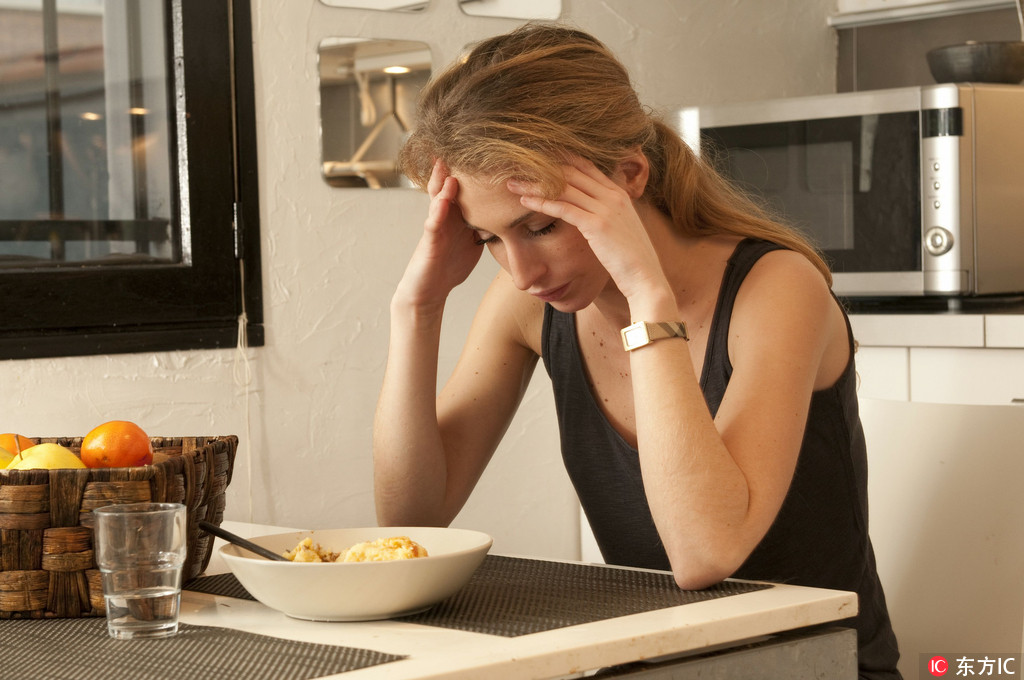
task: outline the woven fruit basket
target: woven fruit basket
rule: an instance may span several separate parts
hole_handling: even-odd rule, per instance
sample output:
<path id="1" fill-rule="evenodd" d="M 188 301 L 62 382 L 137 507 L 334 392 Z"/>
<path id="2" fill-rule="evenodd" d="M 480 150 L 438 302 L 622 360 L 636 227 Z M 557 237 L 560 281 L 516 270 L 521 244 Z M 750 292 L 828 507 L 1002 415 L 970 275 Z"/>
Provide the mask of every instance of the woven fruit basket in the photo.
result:
<path id="1" fill-rule="evenodd" d="M 203 572 L 211 559 L 213 538 L 198 528 L 198 522 L 203 519 L 217 526 L 222 521 L 227 487 L 231 478 L 238 439 L 235 435 L 212 437 L 151 437 L 155 458 L 151 465 L 121 468 L 38 470 L 0 470 L 0 619 L 25 618 L 74 618 L 105 615 L 100 573 L 93 558 L 93 509 L 108 504 L 141 502 L 182 502 L 187 508 L 187 556 L 182 577 L 185 582 Z M 54 442 L 78 452 L 83 438 L 41 438 L 37 442 Z"/>

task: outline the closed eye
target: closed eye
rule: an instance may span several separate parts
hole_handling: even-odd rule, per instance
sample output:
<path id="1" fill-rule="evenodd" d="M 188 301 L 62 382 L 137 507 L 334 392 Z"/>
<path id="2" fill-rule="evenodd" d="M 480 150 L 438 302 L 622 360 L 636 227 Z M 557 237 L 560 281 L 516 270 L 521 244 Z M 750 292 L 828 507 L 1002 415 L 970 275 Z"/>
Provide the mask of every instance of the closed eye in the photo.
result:
<path id="1" fill-rule="evenodd" d="M 527 230 L 526 235 L 529 237 L 538 237 L 543 236 L 551 232 L 556 227 L 556 222 L 551 222 L 551 223 L 539 229 L 533 230 Z M 496 235 L 492 235 L 485 237 L 480 237 L 475 240 L 475 243 L 482 246 L 497 242 L 499 239 Z"/>
<path id="2" fill-rule="evenodd" d="M 553 222 L 540 229 L 529 231 L 529 236 L 534 237 L 542 236 L 547 234 L 551 232 L 556 226 L 556 222 Z"/>

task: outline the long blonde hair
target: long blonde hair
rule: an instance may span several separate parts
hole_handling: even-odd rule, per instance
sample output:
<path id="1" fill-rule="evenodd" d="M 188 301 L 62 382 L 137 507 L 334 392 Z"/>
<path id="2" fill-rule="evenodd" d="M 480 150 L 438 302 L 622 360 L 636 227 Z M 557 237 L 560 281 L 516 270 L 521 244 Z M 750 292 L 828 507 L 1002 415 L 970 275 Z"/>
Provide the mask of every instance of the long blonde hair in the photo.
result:
<path id="1" fill-rule="evenodd" d="M 537 183 L 549 197 L 557 196 L 564 188 L 563 165 L 574 156 L 590 160 L 606 175 L 638 147 L 650 161 L 650 177 L 643 197 L 669 217 L 680 233 L 694 236 L 728 234 L 772 241 L 807 256 L 831 285 L 831 274 L 820 254 L 802 235 L 771 216 L 696 155 L 677 133 L 641 104 L 626 69 L 603 43 L 586 33 L 563 25 L 532 23 L 478 44 L 468 56 L 433 78 L 419 97 L 416 126 L 400 153 L 400 169 L 417 185 L 425 188 L 435 159 L 441 159 L 451 170 L 502 182 L 511 178 Z"/>

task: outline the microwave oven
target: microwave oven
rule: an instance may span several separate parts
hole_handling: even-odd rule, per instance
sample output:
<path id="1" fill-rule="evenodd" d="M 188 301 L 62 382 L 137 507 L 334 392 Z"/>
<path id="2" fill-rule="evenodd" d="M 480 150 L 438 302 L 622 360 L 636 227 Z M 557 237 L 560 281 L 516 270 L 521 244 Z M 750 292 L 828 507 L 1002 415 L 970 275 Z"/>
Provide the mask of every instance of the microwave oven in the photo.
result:
<path id="1" fill-rule="evenodd" d="M 852 298 L 935 296 L 950 298 L 1016 294 L 1024 291 L 1024 86 L 968 83 L 898 88 L 682 109 L 678 113 L 678 129 L 688 144 L 738 185 L 762 200 L 770 210 L 804 233 L 818 247 L 833 270 L 835 294 Z"/>

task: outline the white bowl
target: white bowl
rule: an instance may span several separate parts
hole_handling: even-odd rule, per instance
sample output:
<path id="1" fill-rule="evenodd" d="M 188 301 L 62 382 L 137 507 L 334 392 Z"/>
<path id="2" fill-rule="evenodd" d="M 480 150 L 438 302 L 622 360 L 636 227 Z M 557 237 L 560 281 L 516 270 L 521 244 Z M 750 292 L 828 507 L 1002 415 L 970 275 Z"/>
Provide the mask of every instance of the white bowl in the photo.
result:
<path id="1" fill-rule="evenodd" d="M 293 532 L 251 538 L 252 542 L 279 553 L 293 549 L 303 538 L 310 537 L 328 551 L 343 552 L 357 543 L 393 536 L 407 536 L 427 549 L 428 557 L 378 562 L 302 563 L 269 560 L 232 544 L 221 546 L 220 555 L 246 590 L 261 603 L 295 618 L 322 621 L 354 621 L 390 618 L 422 611 L 455 593 L 467 583 L 486 555 L 492 543 L 492 537 L 480 532 L 460 529 L 427 527 L 371 527 Z"/>

